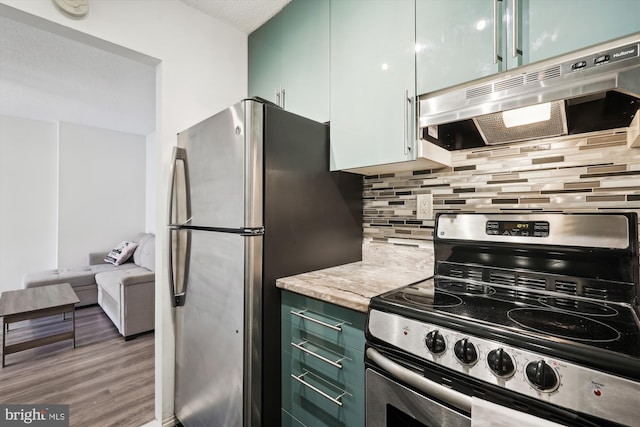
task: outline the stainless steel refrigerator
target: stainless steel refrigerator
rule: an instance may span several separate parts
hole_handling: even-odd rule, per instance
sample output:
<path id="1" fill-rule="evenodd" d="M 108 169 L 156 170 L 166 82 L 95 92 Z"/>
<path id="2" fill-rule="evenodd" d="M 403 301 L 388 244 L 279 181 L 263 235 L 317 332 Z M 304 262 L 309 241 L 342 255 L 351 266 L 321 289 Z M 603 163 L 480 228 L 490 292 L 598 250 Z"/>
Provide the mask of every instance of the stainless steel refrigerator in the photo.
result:
<path id="1" fill-rule="evenodd" d="M 272 104 L 254 99 L 242 101 L 178 134 L 178 143 L 173 152 L 168 212 L 169 254 L 169 271 L 172 303 L 175 308 L 176 355 L 175 414 L 183 426 L 246 427 L 280 425 L 280 298 L 275 283 L 277 278 L 360 260 L 362 237 L 362 180 L 360 176 L 342 172 L 329 172 L 329 126 L 287 112 Z"/>

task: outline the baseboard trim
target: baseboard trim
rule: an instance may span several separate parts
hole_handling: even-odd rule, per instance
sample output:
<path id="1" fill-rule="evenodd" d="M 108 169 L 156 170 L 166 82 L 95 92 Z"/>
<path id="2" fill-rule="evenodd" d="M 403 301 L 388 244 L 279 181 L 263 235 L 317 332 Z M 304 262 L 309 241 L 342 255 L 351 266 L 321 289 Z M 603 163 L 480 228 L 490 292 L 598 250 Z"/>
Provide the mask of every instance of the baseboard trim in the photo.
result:
<path id="1" fill-rule="evenodd" d="M 176 415 L 172 415 L 172 416 L 165 420 L 164 419 L 164 424 L 163 422 L 162 427 L 173 427 L 179 425 L 179 420 L 174 416 Z"/>
<path id="2" fill-rule="evenodd" d="M 173 414 L 172 416 L 164 420 L 164 422 L 160 422 L 158 419 L 154 419 L 154 420 L 148 423 L 141 426 L 142 427 L 173 427 L 179 425 L 179 421 Z"/>

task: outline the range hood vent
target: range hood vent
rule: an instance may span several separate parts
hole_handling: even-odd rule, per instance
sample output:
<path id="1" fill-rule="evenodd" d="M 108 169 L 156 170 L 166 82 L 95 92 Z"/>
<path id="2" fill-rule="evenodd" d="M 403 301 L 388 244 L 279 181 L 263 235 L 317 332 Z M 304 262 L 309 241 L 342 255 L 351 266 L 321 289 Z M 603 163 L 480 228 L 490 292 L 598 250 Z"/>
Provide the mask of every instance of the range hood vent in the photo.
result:
<path id="1" fill-rule="evenodd" d="M 519 68 L 476 81 L 419 96 L 419 125 L 422 139 L 432 142 L 448 150 L 452 150 L 546 138 L 564 135 L 628 127 L 640 108 L 640 33 L 618 40 Z M 550 102 L 550 113 L 546 121 L 511 127 L 505 126 L 502 112 Z"/>
<path id="2" fill-rule="evenodd" d="M 499 79 L 492 82 L 471 87 L 466 90 L 466 98 L 467 100 L 518 87 L 533 83 L 555 78 L 561 76 L 561 65 L 557 65 L 546 69 L 538 70 L 513 77 L 504 79 Z"/>

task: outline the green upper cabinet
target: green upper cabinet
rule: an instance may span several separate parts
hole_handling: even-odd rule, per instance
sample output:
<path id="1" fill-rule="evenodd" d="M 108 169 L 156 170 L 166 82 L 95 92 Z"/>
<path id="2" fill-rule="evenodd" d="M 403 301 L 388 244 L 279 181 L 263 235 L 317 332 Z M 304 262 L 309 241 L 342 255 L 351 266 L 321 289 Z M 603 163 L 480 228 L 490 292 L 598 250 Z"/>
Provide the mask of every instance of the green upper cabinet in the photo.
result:
<path id="1" fill-rule="evenodd" d="M 495 59 L 499 46 L 494 54 L 494 32 L 500 20 L 494 20 L 494 5 L 497 9 L 496 14 L 502 10 L 502 1 L 488 0 L 416 0 L 416 46 L 417 68 L 417 93 L 421 94 L 496 73 L 500 71 L 500 63 Z M 501 42 L 496 38 L 496 43 Z"/>
<path id="2" fill-rule="evenodd" d="M 279 13 L 249 35 L 248 42 L 248 93 L 250 97 L 257 96 L 278 104 L 275 93 L 279 91 L 282 84 L 282 15 Z"/>
<path id="3" fill-rule="evenodd" d="M 416 0 L 417 93 L 422 94 L 490 75 L 502 71 L 546 59 L 640 31 L 640 0 Z"/>
<path id="4" fill-rule="evenodd" d="M 405 161 L 415 159 L 412 148 L 414 137 L 414 124 L 413 101 L 415 93 L 415 0 L 331 0 L 331 111 L 331 170 L 340 170 Z"/>
<path id="5" fill-rule="evenodd" d="M 522 53 L 522 64 L 535 62 L 607 41 L 640 31 L 640 0 L 527 0 L 522 2 L 522 29 L 518 36 L 519 46 L 529 46 Z"/>
<path id="6" fill-rule="evenodd" d="M 262 26 L 250 34 L 248 43 L 249 83 L 249 96 L 258 96 L 273 102 L 294 113 L 322 122 L 329 121 L 329 0 L 293 0 L 279 13 Z"/>

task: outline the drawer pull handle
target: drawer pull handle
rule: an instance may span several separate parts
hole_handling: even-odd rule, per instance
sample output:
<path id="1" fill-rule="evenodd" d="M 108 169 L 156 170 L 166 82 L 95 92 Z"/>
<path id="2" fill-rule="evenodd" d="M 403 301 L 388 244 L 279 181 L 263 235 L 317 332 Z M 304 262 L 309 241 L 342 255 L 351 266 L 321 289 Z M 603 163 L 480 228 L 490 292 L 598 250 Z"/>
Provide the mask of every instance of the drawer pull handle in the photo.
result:
<path id="1" fill-rule="evenodd" d="M 348 394 L 345 390 L 337 396 L 333 397 L 316 387 L 304 380 L 303 377 L 308 374 L 313 375 L 306 371 L 303 373 L 297 376 L 291 373 L 291 377 L 299 382 L 303 385 L 309 388 L 340 407 L 343 406 L 343 402 L 341 400 L 344 395 Z"/>
<path id="2" fill-rule="evenodd" d="M 309 342 L 308 341 L 304 341 L 300 343 L 291 342 L 291 345 L 296 348 L 327 363 L 339 369 L 343 368 L 342 362 L 345 358 L 345 356 L 335 361 L 333 361 L 306 348 L 303 346 Z"/>
<path id="3" fill-rule="evenodd" d="M 340 322 L 334 325 L 321 321 L 321 320 L 310 317 L 304 314 L 307 310 L 296 311 L 298 312 L 292 310 L 290 313 L 293 315 L 312 322 L 337 331 L 340 332 L 342 331 L 342 324 L 345 322 Z"/>

